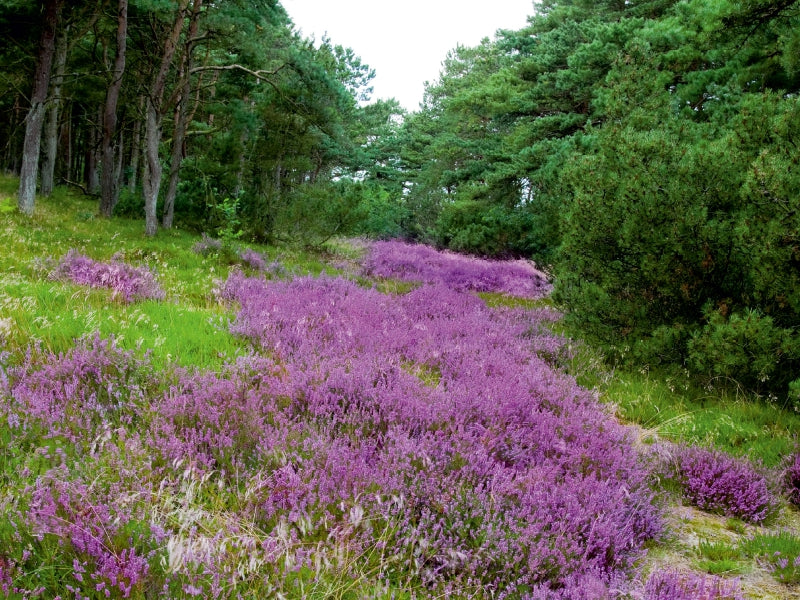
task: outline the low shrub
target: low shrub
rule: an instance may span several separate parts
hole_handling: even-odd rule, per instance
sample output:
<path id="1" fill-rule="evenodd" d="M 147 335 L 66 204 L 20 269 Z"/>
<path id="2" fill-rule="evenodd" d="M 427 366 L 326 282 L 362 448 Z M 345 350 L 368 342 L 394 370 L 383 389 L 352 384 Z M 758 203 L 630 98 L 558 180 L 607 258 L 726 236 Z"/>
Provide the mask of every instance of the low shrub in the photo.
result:
<path id="1" fill-rule="evenodd" d="M 565 590 L 598 589 L 609 583 L 608 576 L 630 566 L 643 543 L 659 533 L 659 520 L 646 482 L 649 477 L 623 429 L 603 415 L 593 396 L 529 352 L 536 313 L 489 310 L 480 298 L 440 286 L 424 286 L 401 296 L 387 296 L 345 280 L 301 278 L 290 282 L 267 282 L 235 273 L 226 282 L 222 294 L 242 307 L 231 329 L 279 361 L 280 368 L 257 368 L 260 373 L 273 373 L 261 389 L 278 392 L 269 427 L 262 428 L 258 448 L 283 448 L 282 456 L 297 457 L 276 465 L 260 485 L 264 497 L 254 509 L 266 524 L 287 511 L 317 522 L 319 509 L 342 504 L 353 509 L 346 517 L 371 526 L 357 529 L 350 543 L 365 549 L 376 532 L 383 531 L 382 552 L 404 561 L 421 582 L 457 595 L 473 584 L 514 594 L 553 588 L 554 598 L 575 598 Z M 183 434 L 170 436 L 190 443 L 173 455 L 205 456 L 208 469 L 235 466 Z M 587 588 L 586 576 L 602 572 L 604 577 Z M 210 398 L 198 404 L 207 412 L 215 405 Z M 203 425 L 203 431 L 216 434 L 217 426 Z M 271 440 L 272 436 L 287 437 L 288 444 Z M 368 491 L 382 490 L 377 500 Z"/>
<path id="2" fill-rule="evenodd" d="M 672 569 L 658 570 L 650 576 L 645 587 L 644 600 L 744 600 L 738 581 L 729 581 L 716 576 L 699 575 L 692 573 L 687 573 Z"/>
<path id="3" fill-rule="evenodd" d="M 790 459 L 789 465 L 784 472 L 784 481 L 786 492 L 790 502 L 800 507 L 800 452 L 796 452 Z"/>
<path id="4" fill-rule="evenodd" d="M 734 516 L 753 523 L 762 523 L 773 510 L 775 501 L 768 487 L 766 479 L 747 461 L 735 459 L 718 451 L 694 447 L 681 450 L 678 457 L 678 476 L 682 485 L 684 497 L 699 508 L 728 516 Z"/>
<path id="5" fill-rule="evenodd" d="M 363 268 L 366 275 L 429 283 L 441 283 L 452 289 L 482 292 L 499 292 L 522 297 L 537 298 L 548 294 L 551 287 L 544 274 L 527 261 L 491 261 L 449 252 L 439 252 L 428 246 L 393 241 L 389 242 L 374 242 L 364 262 Z"/>
<path id="6" fill-rule="evenodd" d="M 194 244 L 193 249 L 194 252 L 203 256 L 208 256 L 222 251 L 223 247 L 222 241 L 218 239 L 212 238 L 205 233 L 203 233 L 200 241 Z"/>
<path id="7" fill-rule="evenodd" d="M 95 261 L 81 254 L 74 250 L 70 250 L 60 261 L 50 275 L 52 279 L 67 280 L 79 285 L 85 285 L 96 288 L 107 288 L 112 290 L 112 297 L 121 299 L 124 303 L 129 303 L 143 299 L 163 299 L 166 295 L 159 285 L 152 270 L 142 267 L 134 267 L 115 258 L 109 263 Z"/>

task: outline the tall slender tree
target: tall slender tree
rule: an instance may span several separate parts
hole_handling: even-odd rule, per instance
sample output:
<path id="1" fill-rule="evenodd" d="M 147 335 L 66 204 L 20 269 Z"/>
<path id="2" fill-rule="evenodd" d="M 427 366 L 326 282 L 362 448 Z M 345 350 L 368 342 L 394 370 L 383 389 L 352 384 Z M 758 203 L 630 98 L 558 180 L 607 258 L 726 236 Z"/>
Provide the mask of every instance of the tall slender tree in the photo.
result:
<path id="1" fill-rule="evenodd" d="M 178 185 L 181 165 L 184 155 L 184 144 L 186 131 L 188 126 L 190 98 L 192 87 L 192 75 L 194 63 L 194 50 L 198 41 L 199 22 L 201 13 L 203 9 L 203 0 L 193 0 L 190 22 L 184 48 L 180 73 L 177 104 L 176 108 L 169 177 L 165 196 L 162 226 L 167 229 L 171 228 L 173 224 L 175 201 Z"/>
<path id="2" fill-rule="evenodd" d="M 61 111 L 62 101 L 61 97 L 67 57 L 70 26 L 66 24 L 57 31 L 54 65 L 54 72 L 51 79 L 51 88 L 50 97 L 47 109 L 47 119 L 44 127 L 41 171 L 40 178 L 40 190 L 42 195 L 47 196 L 51 195 L 54 188 L 56 163 L 58 144 L 58 129 Z"/>
<path id="3" fill-rule="evenodd" d="M 154 236 L 157 232 L 158 224 L 156 211 L 162 176 L 162 168 L 159 156 L 159 147 L 162 135 L 166 86 L 172 63 L 184 26 L 189 0 L 180 0 L 172 26 L 162 43 L 160 63 L 149 86 L 146 104 L 145 143 L 145 173 L 143 183 L 145 206 L 145 235 Z"/>
<path id="4" fill-rule="evenodd" d="M 23 214 L 32 215 L 34 210 L 42 129 L 45 115 L 45 109 L 55 49 L 56 33 L 64 0 L 45 0 L 42 13 L 42 26 L 31 97 L 30 108 L 27 115 L 18 198 L 18 208 Z"/>
<path id="5" fill-rule="evenodd" d="M 125 69 L 128 19 L 128 0 L 119 0 L 117 10 L 116 55 L 111 75 L 111 79 L 106 95 L 103 117 L 101 192 L 99 211 L 102 216 L 110 217 L 114 208 L 117 189 L 117 180 L 114 167 L 114 140 L 117 128 L 117 107 Z"/>

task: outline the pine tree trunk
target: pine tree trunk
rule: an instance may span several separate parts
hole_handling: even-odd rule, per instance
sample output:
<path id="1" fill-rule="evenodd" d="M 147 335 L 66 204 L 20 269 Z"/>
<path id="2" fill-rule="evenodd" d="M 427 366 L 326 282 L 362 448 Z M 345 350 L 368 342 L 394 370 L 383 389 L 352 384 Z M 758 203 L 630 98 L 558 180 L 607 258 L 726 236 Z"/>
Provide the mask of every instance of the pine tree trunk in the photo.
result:
<path id="1" fill-rule="evenodd" d="M 18 207 L 21 213 L 32 216 L 34 209 L 42 129 L 45 113 L 45 106 L 54 54 L 56 31 L 63 0 L 47 0 L 44 5 L 43 25 L 34 77 L 31 105 L 27 118 L 18 195 Z"/>
<path id="2" fill-rule="evenodd" d="M 106 100 L 103 115 L 102 164 L 101 195 L 99 209 L 101 216 L 111 217 L 116 198 L 116 181 L 114 165 L 114 139 L 117 127 L 117 106 L 120 93 L 125 66 L 128 12 L 128 0 L 118 0 L 118 23 L 116 41 L 116 56 L 111 83 L 107 91 Z"/>
<path id="3" fill-rule="evenodd" d="M 97 120 L 89 120 L 86 124 L 85 166 L 84 173 L 84 177 L 87 190 L 90 194 L 95 194 L 99 193 L 100 187 L 99 165 L 100 159 L 99 146 L 101 142 L 100 132 L 98 128 L 100 122 L 102 118 L 102 107 L 100 107 Z"/>
<path id="4" fill-rule="evenodd" d="M 61 109 L 61 91 L 65 72 L 68 44 L 69 25 L 65 25 L 57 34 L 55 44 L 54 73 L 51 79 L 51 87 L 50 100 L 47 110 L 47 119 L 45 124 L 40 179 L 41 195 L 50 196 L 54 188 L 55 180 L 55 169 L 58 152 L 59 134 L 59 121 Z"/>
<path id="5" fill-rule="evenodd" d="M 128 188 L 131 193 L 135 193 L 137 186 L 140 167 L 140 160 L 142 152 L 141 144 L 142 138 L 142 128 L 141 126 L 144 115 L 144 106 L 145 98 L 140 96 L 139 111 L 135 118 L 131 144 L 130 169 L 130 176 L 128 182 Z"/>
<path id="6" fill-rule="evenodd" d="M 123 186 L 123 173 L 124 151 L 124 139 L 123 132 L 121 132 L 119 142 L 116 146 L 116 161 L 114 171 L 115 184 L 114 185 L 114 193 L 112 201 L 112 213 L 119 201 L 120 196 L 120 192 Z"/>
<path id="7" fill-rule="evenodd" d="M 158 196 L 160 190 L 162 170 L 158 157 L 159 146 L 161 139 L 161 129 L 163 101 L 167 77 L 178 42 L 183 29 L 185 13 L 189 0 L 181 0 L 170 37 L 165 42 L 160 67 L 153 80 L 147 101 L 147 114 L 145 126 L 145 174 L 143 182 L 143 188 L 145 204 L 145 235 L 152 237 L 157 233 L 158 224 L 156 212 Z"/>
<path id="8" fill-rule="evenodd" d="M 6 147 L 6 158 L 4 163 L 11 174 L 18 176 L 20 167 L 20 158 L 22 154 L 19 136 L 12 134 Z M 12 112 L 13 117 L 9 129 L 10 132 L 15 132 L 24 120 L 24 116 L 21 101 L 21 95 L 17 93 Z"/>
<path id="9" fill-rule="evenodd" d="M 184 143 L 186 131 L 188 126 L 189 98 L 191 91 L 191 75 L 193 64 L 194 39 L 197 35 L 199 23 L 199 18 L 202 8 L 202 0 L 194 0 L 191 18 L 183 60 L 183 72 L 181 80 L 182 86 L 176 110 L 169 179 L 164 201 L 164 209 L 162 225 L 166 230 L 173 226 L 175 198 L 176 198 L 181 164 L 184 157 Z"/>
<path id="10" fill-rule="evenodd" d="M 61 141 L 64 159 L 62 163 L 65 167 L 66 175 L 66 179 L 70 180 L 74 179 L 75 168 L 73 163 L 74 161 L 74 154 L 72 142 L 72 136 L 73 132 L 72 123 L 72 105 L 70 102 L 67 106 L 64 112 L 66 113 L 63 117 L 64 124 Z"/>
<path id="11" fill-rule="evenodd" d="M 145 129 L 145 171 L 143 181 L 143 189 L 145 201 L 145 234 L 152 237 L 156 234 L 158 225 L 156 213 L 157 203 L 161 180 L 162 170 L 159 158 L 159 145 L 161 137 L 161 119 L 157 109 L 151 100 L 148 99 Z"/>

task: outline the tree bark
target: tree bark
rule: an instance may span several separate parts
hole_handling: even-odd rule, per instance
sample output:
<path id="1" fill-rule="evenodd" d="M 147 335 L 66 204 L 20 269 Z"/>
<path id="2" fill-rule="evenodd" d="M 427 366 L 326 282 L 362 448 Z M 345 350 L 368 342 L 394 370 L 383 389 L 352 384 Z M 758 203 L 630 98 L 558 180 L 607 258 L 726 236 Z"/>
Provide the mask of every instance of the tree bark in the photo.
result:
<path id="1" fill-rule="evenodd" d="M 174 208 L 179 178 L 180 168 L 184 155 L 184 145 L 186 130 L 188 125 L 189 103 L 189 98 L 191 91 L 191 75 L 193 67 L 193 55 L 196 38 L 199 26 L 199 18 L 202 8 L 202 0 L 194 0 L 183 60 L 183 72 L 181 80 L 182 85 L 176 109 L 169 180 L 164 202 L 164 209 L 162 225 L 166 230 L 172 227 L 174 218 Z"/>
<path id="2" fill-rule="evenodd" d="M 21 213 L 32 216 L 34 209 L 42 129 L 51 70 L 55 51 L 55 40 L 59 17 L 64 0 L 45 0 L 43 14 L 43 23 L 34 77 L 31 105 L 27 118 L 18 196 L 18 207 Z"/>
<path id="3" fill-rule="evenodd" d="M 103 117 L 102 164 L 101 193 L 99 212 L 103 217 L 111 217 L 115 203 L 116 193 L 116 181 L 114 165 L 114 139 L 117 127 L 117 106 L 125 68 L 128 13 L 128 0 L 118 0 L 118 23 L 116 39 L 116 54 L 111 83 L 107 91 Z"/>
<path id="4" fill-rule="evenodd" d="M 100 147 L 102 140 L 101 124 L 103 116 L 103 110 L 102 106 L 98 106 L 98 111 L 95 120 L 87 120 L 86 124 L 85 179 L 86 187 L 89 194 L 97 195 L 100 190 L 100 162 L 101 160 Z"/>
<path id="5" fill-rule="evenodd" d="M 40 179 L 40 193 L 45 196 L 50 196 L 53 192 L 55 181 L 55 168 L 58 151 L 59 135 L 59 122 L 61 107 L 61 92 L 65 72 L 68 44 L 69 25 L 65 25 L 57 34 L 55 44 L 54 73 L 51 79 L 51 88 L 50 99 L 47 109 L 47 119 L 45 124 Z"/>
<path id="6" fill-rule="evenodd" d="M 161 127 L 163 116 L 164 95 L 167 78 L 174 54 L 183 29 L 185 13 L 189 0 L 181 0 L 174 24 L 169 36 L 165 41 L 159 69 L 153 79 L 147 100 L 145 130 L 145 175 L 143 181 L 143 186 L 145 205 L 145 235 L 152 237 L 157 233 L 158 224 L 156 210 L 161 181 L 162 169 L 159 159 L 159 146 L 161 139 Z"/>
<path id="7" fill-rule="evenodd" d="M 131 144 L 130 167 L 130 176 L 128 180 L 128 188 L 131 193 L 135 193 L 137 187 L 142 149 L 141 143 L 142 141 L 142 130 L 141 126 L 144 116 L 145 99 L 143 95 L 139 100 L 138 111 L 135 117 Z"/>
<path id="8" fill-rule="evenodd" d="M 145 234 L 152 237 L 156 234 L 158 226 L 156 213 L 157 201 L 160 185 L 162 170 L 159 158 L 159 145 L 161 136 L 160 125 L 160 116 L 156 107 L 152 101 L 148 100 L 146 110 L 145 135 L 145 167 L 143 181 L 143 190 L 145 202 Z"/>

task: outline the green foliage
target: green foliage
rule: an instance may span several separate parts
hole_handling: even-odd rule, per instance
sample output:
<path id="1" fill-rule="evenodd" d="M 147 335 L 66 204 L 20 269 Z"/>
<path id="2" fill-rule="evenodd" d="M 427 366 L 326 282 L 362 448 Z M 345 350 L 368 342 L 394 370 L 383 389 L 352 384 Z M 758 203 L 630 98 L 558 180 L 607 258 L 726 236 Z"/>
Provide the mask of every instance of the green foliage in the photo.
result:
<path id="1" fill-rule="evenodd" d="M 639 361 L 683 363 L 708 379 L 778 394 L 785 400 L 789 382 L 797 378 L 798 358 L 796 284 L 797 174 L 787 150 L 796 138 L 797 100 L 792 94 L 750 93 L 741 77 L 754 66 L 740 64 L 741 55 L 723 53 L 716 33 L 708 38 L 708 21 L 723 17 L 696 9 L 671 38 L 659 23 L 648 26 L 639 35 L 651 43 L 630 45 L 630 60 L 620 64 L 609 74 L 609 87 L 601 94 L 602 108 L 618 118 L 593 132 L 587 152 L 562 173 L 574 193 L 562 225 L 564 234 L 556 266 L 556 299 L 569 308 L 569 317 L 595 339 L 608 345 L 619 359 L 627 347 L 629 357 Z M 695 72 L 697 59 L 705 52 L 709 58 L 720 54 L 722 66 Z M 624 104 L 613 84 L 620 82 L 628 98 L 637 98 L 632 111 Z M 659 61 L 670 69 L 652 72 L 652 63 Z M 662 54 L 652 52 L 655 41 L 662 46 Z M 691 53 L 682 44 L 696 44 Z M 667 70 L 676 70 L 671 82 Z"/>
<path id="2" fill-rule="evenodd" d="M 345 235 L 353 233 L 364 215 L 360 212 L 361 192 L 359 185 L 346 182 L 339 182 L 335 184 L 321 184 L 304 186 L 293 193 L 287 199 L 277 210 L 274 216 L 274 236 L 282 241 L 308 248 L 317 248 L 336 235 Z"/>
<path id="3" fill-rule="evenodd" d="M 800 583 L 800 538 L 788 532 L 781 532 L 776 534 L 757 534 L 742 544 L 742 549 L 747 556 L 761 560 L 765 563 L 775 579 L 783 583 L 792 585 Z"/>
<path id="4" fill-rule="evenodd" d="M 225 247 L 232 248 L 237 240 L 242 236 L 244 232 L 241 228 L 242 222 L 239 216 L 239 207 L 240 203 L 239 198 L 234 198 L 226 197 L 214 206 L 214 210 L 216 214 L 216 221 L 219 223 L 217 231 L 217 235 Z"/>
<path id="5" fill-rule="evenodd" d="M 780 368 L 788 360 L 797 360 L 797 341 L 786 330 L 775 326 L 773 319 L 754 310 L 746 309 L 743 314 L 735 313 L 725 318 L 718 310 L 707 310 L 707 323 L 702 329 L 694 334 L 688 345 L 688 363 L 693 370 L 711 377 L 720 377 L 736 381 L 750 388 L 756 388 L 775 378 L 783 378 L 782 385 L 788 385 L 786 378 L 792 376 L 787 373 L 781 373 Z"/>
<path id="6" fill-rule="evenodd" d="M 361 187 L 361 196 L 359 210 L 363 217 L 357 228 L 357 233 L 371 238 L 385 240 L 405 237 L 405 226 L 410 216 L 406 202 L 392 197 L 389 191 L 377 185 L 367 184 Z"/>
<path id="7" fill-rule="evenodd" d="M 531 215 L 521 208 L 511 209 L 474 200 L 458 200 L 452 203 L 444 205 L 436 222 L 434 233 L 437 241 L 440 245 L 457 251 L 486 256 L 530 255 L 529 242 L 533 225 Z"/>

